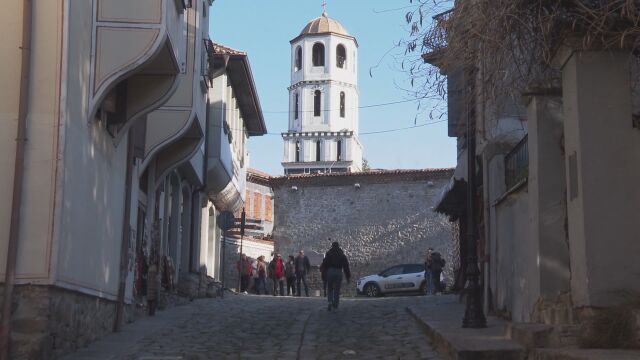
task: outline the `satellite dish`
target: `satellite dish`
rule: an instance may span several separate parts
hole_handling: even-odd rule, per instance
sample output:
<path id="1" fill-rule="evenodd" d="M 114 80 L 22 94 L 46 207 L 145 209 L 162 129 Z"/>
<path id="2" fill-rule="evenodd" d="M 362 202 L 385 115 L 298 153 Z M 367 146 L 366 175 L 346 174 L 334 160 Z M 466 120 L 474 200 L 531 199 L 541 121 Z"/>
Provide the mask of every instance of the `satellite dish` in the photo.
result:
<path id="1" fill-rule="evenodd" d="M 235 223 L 235 218 L 232 212 L 228 211 L 222 211 L 217 217 L 217 223 L 219 228 L 224 231 L 227 231 L 234 227 Z"/>

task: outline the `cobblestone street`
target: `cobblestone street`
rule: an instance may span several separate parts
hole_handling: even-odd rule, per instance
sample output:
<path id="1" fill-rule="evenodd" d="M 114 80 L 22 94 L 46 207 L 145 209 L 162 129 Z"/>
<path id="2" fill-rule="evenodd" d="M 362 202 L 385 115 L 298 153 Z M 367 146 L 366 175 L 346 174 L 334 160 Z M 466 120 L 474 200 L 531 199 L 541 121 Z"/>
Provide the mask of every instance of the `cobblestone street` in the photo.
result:
<path id="1" fill-rule="evenodd" d="M 161 312 L 156 318 L 146 318 L 126 326 L 122 333 L 111 335 L 85 349 L 64 358 L 69 360 L 102 359 L 170 360 L 195 359 L 430 359 L 440 359 L 430 346 L 427 338 L 418 324 L 406 311 L 406 306 L 425 301 L 425 297 L 393 297 L 377 299 L 344 299 L 338 311 L 328 312 L 323 298 L 291 298 L 226 295 L 224 299 L 197 300 L 188 305 Z"/>

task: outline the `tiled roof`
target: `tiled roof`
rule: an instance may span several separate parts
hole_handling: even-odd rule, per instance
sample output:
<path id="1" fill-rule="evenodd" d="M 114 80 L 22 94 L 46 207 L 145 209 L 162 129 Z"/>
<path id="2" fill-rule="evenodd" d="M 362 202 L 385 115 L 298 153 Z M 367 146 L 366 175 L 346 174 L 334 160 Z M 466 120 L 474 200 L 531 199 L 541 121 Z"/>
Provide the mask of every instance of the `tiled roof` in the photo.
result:
<path id="1" fill-rule="evenodd" d="M 246 56 L 247 54 L 248 53 L 238 50 L 234 49 L 212 41 L 210 41 L 210 44 L 212 48 L 214 54 L 227 55 L 237 55 Z"/>
<path id="2" fill-rule="evenodd" d="M 286 176 L 271 177 L 275 180 L 280 179 L 301 179 L 308 178 L 331 177 L 343 177 L 366 176 L 395 175 L 418 174 L 432 174 L 453 172 L 454 168 L 430 168 L 426 169 L 376 169 L 364 172 L 320 173 L 307 174 L 285 175 Z"/>
<path id="3" fill-rule="evenodd" d="M 267 173 L 253 168 L 250 168 L 247 170 L 249 174 L 265 177 L 270 179 L 271 175 Z"/>
<path id="4" fill-rule="evenodd" d="M 344 185 L 350 183 L 390 183 L 400 181 L 426 181 L 438 179 L 447 179 L 454 175 L 454 168 L 436 168 L 434 169 L 405 169 L 375 170 L 364 172 L 300 174 L 274 177 L 269 178 L 269 183 L 272 188 L 276 188 L 287 185 L 296 185 L 325 186 Z"/>

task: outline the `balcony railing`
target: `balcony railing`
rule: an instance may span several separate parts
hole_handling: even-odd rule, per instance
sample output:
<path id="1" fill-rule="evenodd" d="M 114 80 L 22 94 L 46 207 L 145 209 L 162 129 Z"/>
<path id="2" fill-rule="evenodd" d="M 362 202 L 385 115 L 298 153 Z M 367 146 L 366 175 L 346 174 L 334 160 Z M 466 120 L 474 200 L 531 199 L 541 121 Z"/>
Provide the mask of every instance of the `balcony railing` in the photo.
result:
<path id="1" fill-rule="evenodd" d="M 505 157 L 505 179 L 507 192 L 527 179 L 529 167 L 528 144 L 528 136 L 525 136 Z"/>

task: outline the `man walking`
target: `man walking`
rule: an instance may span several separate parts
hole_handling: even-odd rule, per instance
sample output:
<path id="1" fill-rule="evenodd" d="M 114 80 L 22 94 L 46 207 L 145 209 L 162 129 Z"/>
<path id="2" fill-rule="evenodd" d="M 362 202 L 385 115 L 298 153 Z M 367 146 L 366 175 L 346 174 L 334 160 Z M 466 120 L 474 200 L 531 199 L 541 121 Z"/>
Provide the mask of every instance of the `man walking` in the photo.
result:
<path id="1" fill-rule="evenodd" d="M 426 295 L 432 295 L 434 292 L 433 274 L 431 269 L 433 261 L 432 260 L 432 255 L 433 249 L 429 248 L 426 255 L 424 267 L 425 267 L 425 275 L 424 273 L 425 285 Z"/>
<path id="2" fill-rule="evenodd" d="M 440 293 L 444 290 L 441 283 L 440 278 L 441 278 L 441 274 L 445 265 L 445 261 L 439 252 L 433 251 L 431 254 L 431 269 L 433 288 L 436 294 Z"/>
<path id="3" fill-rule="evenodd" d="M 310 263 L 308 257 L 304 255 L 304 251 L 300 250 L 298 255 L 295 260 L 295 264 L 297 296 L 300 297 L 301 295 L 301 283 L 305 284 L 304 285 L 305 293 L 306 297 L 309 297 L 309 292 L 308 285 L 306 280 L 306 276 L 310 269 Z"/>
<path id="4" fill-rule="evenodd" d="M 340 290 L 343 271 L 347 281 L 350 282 L 351 273 L 350 272 L 348 260 L 342 249 L 340 247 L 338 242 L 333 242 L 330 249 L 325 256 L 321 267 L 326 271 L 327 285 L 328 310 L 337 309 L 339 304 Z"/>

